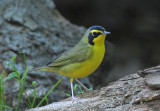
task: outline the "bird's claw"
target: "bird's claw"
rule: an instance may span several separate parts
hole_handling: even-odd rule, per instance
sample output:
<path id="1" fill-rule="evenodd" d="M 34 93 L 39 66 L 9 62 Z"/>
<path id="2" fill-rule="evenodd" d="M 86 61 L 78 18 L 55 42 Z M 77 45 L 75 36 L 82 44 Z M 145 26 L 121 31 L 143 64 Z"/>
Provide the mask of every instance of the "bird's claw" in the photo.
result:
<path id="1" fill-rule="evenodd" d="M 76 102 L 77 103 L 79 101 L 77 100 L 81 98 L 77 97 L 72 97 L 72 103 Z"/>

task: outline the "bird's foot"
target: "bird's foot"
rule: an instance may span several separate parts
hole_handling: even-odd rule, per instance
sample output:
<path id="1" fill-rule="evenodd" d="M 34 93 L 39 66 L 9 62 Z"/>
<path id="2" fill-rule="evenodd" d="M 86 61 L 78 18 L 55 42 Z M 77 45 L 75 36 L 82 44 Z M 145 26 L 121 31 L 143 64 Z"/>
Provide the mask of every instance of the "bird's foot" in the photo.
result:
<path id="1" fill-rule="evenodd" d="M 77 103 L 79 101 L 77 100 L 81 98 L 77 97 L 72 97 L 72 103 L 76 102 Z"/>

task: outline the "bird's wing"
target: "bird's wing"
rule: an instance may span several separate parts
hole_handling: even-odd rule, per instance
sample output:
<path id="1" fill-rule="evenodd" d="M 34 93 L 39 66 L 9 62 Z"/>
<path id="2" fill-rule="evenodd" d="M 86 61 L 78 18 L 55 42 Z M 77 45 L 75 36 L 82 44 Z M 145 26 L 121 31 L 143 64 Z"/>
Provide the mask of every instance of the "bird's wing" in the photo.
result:
<path id="1" fill-rule="evenodd" d="M 90 45 L 86 43 L 80 43 L 78 44 L 70 50 L 65 53 L 64 53 L 59 57 L 53 60 L 53 61 L 46 65 L 46 66 L 57 67 L 64 66 L 70 64 L 71 64 L 82 61 L 86 60 L 89 56 L 90 58 L 90 56 L 92 52 L 93 51 L 89 48 L 92 48 L 88 46 Z"/>

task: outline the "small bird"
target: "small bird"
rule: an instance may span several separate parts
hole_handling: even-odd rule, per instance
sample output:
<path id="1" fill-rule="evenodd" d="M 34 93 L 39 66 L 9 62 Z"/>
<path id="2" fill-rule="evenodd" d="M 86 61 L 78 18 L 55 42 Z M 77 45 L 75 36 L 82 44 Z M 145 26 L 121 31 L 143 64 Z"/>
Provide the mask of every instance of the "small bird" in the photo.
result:
<path id="1" fill-rule="evenodd" d="M 75 98 L 73 90 L 73 80 L 75 79 L 84 89 L 88 90 L 78 79 L 78 78 L 82 78 L 87 76 L 94 72 L 99 66 L 101 63 L 104 57 L 105 51 L 105 41 L 106 35 L 111 34 L 110 32 L 106 31 L 105 30 L 102 26 L 91 26 L 86 32 L 83 37 L 79 42 L 77 45 L 76 45 L 70 50 L 64 53 L 60 56 L 54 59 L 53 61 L 42 67 L 35 69 L 35 71 L 36 71 L 56 72 L 64 76 L 66 76 L 70 78 L 71 88 L 72 97 L 72 101 L 74 101 L 78 98 Z"/>

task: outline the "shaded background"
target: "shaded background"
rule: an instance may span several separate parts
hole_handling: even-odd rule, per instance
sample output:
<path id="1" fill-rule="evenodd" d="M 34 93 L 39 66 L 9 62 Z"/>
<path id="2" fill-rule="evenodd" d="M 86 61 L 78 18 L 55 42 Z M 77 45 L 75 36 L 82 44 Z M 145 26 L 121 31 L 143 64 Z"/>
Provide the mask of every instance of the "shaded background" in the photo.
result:
<path id="1" fill-rule="evenodd" d="M 100 25 L 105 26 L 106 30 L 111 31 L 111 38 L 107 39 L 114 44 L 115 48 L 115 55 L 116 63 L 114 68 L 108 75 L 107 82 L 112 81 L 117 79 L 127 74 L 133 73 L 140 69 L 142 69 L 158 65 L 160 62 L 160 9 L 159 5 L 160 1 L 156 0 L 127 0 L 99 0 L 101 1 L 95 0 L 77 0 L 79 1 L 71 0 L 55 0 L 56 7 L 60 11 L 62 15 L 73 23 L 82 26 L 89 27 L 93 25 Z"/>
<path id="2" fill-rule="evenodd" d="M 23 72 L 24 70 L 24 63 L 23 56 L 18 52 L 22 51 L 26 53 L 26 61 L 28 66 L 40 67 L 51 61 L 51 60 L 72 47 L 80 40 L 87 28 L 93 25 L 101 25 L 111 32 L 111 36 L 107 38 L 106 47 L 106 51 L 107 53 L 100 68 L 95 73 L 88 77 L 81 79 L 82 82 L 88 87 L 93 87 L 93 89 L 98 89 L 112 81 L 116 80 L 124 75 L 134 73 L 138 70 L 158 65 L 160 61 L 159 41 L 160 31 L 160 9 L 159 5 L 160 1 L 156 0 L 148 1 L 150 0 L 129 0 L 131 1 L 125 0 L 118 1 L 112 0 L 103 0 L 99 1 L 93 0 L 53 0 L 39 0 L 38 2 L 35 0 L 0 0 L 0 5 L 0 72 L 4 71 L 6 76 L 13 71 L 12 68 L 7 66 L 6 63 L 10 60 L 12 56 L 16 56 L 16 67 L 18 71 Z M 32 81 L 37 81 L 37 97 L 43 97 L 60 78 L 64 79 L 48 97 L 49 103 L 61 100 L 66 97 L 63 92 L 66 92 L 70 94 L 70 86 L 69 79 L 63 76 L 57 74 L 42 72 L 32 72 L 28 73 L 26 85 L 32 86 Z M 15 109 L 18 97 L 19 85 L 15 79 L 12 79 L 7 82 L 7 87 L 5 90 L 6 100 L 8 105 Z M 20 107 L 22 111 L 27 108 L 25 102 L 27 98 L 23 96 Z M 26 91 L 32 100 L 33 96 L 27 86 L 26 87 Z M 8 53 L 10 49 L 11 54 Z M 35 102 L 38 103 L 40 99 Z"/>

